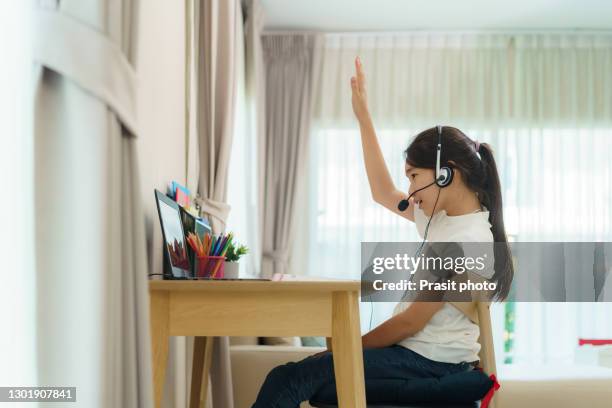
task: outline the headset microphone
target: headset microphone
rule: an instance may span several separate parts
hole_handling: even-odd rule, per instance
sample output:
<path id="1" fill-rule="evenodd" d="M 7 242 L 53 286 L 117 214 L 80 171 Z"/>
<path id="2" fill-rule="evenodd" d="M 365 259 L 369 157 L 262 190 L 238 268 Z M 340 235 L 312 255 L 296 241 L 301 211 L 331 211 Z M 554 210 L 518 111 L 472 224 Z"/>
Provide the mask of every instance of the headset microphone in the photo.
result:
<path id="1" fill-rule="evenodd" d="M 405 211 L 409 206 L 409 200 L 414 194 L 431 186 L 437 183 L 435 181 L 425 186 L 416 190 L 412 193 L 405 199 L 401 200 L 398 204 L 397 208 L 401 211 Z"/>

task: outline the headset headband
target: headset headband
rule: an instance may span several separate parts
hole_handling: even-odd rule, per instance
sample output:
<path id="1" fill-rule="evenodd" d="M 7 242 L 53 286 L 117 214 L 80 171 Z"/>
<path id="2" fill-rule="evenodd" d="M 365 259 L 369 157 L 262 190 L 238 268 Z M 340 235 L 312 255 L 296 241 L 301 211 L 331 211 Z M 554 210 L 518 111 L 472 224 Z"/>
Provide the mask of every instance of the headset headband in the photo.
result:
<path id="1" fill-rule="evenodd" d="M 438 140 L 436 156 L 436 168 L 435 177 L 438 181 L 441 175 L 440 173 L 441 163 L 441 154 L 442 132 L 442 126 L 438 124 L 437 128 L 438 132 Z"/>

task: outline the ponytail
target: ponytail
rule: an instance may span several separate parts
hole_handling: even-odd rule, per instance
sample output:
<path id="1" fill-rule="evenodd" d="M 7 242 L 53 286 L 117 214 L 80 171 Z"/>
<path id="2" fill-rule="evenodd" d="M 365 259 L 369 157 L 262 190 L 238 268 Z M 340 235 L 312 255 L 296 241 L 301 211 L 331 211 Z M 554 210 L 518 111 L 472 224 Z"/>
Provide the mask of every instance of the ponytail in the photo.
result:
<path id="1" fill-rule="evenodd" d="M 494 268 L 495 272 L 492 280 L 497 283 L 494 300 L 505 300 L 508 296 L 514 273 L 514 268 L 510 250 L 505 230 L 503 218 L 503 208 L 501 186 L 496 164 L 491 147 L 486 143 L 480 143 L 478 150 L 485 175 L 482 186 L 482 190 L 479 191 L 479 197 L 482 204 L 487 207 L 489 214 L 489 221 L 492 226 L 492 232 L 495 243 L 494 248 L 495 263 Z"/>

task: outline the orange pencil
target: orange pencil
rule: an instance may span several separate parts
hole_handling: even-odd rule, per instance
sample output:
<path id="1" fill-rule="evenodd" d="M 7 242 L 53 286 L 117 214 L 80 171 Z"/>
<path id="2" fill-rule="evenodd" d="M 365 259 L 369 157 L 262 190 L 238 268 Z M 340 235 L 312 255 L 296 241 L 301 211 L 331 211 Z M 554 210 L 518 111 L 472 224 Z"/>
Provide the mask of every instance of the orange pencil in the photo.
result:
<path id="1" fill-rule="evenodd" d="M 204 248 L 202 242 L 199 237 L 199 235 L 196 235 L 197 241 L 198 241 L 198 245 L 200 256 L 203 256 Z"/>
<path id="2" fill-rule="evenodd" d="M 193 237 L 189 234 L 188 233 L 187 240 L 192 249 L 197 252 L 197 247 L 193 241 Z"/>
<path id="3" fill-rule="evenodd" d="M 211 241 L 211 237 L 208 233 L 206 236 L 206 242 L 205 255 L 208 255 L 210 251 Z"/>
<path id="4" fill-rule="evenodd" d="M 223 263 L 223 260 L 217 260 L 217 265 L 216 265 L 214 270 L 212 274 L 212 278 L 214 278 L 215 277 L 218 270 L 220 267 L 222 261 Z"/>

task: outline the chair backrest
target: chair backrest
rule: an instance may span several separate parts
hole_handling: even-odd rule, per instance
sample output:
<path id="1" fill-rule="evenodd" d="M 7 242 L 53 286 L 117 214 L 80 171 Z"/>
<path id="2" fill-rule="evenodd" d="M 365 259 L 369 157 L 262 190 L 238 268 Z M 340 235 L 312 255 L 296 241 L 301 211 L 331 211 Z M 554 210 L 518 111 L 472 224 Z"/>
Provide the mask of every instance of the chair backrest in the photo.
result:
<path id="1" fill-rule="evenodd" d="M 484 372 L 489 375 L 493 374 L 497 377 L 496 365 L 490 313 L 490 302 L 476 302 L 476 306 L 480 331 L 480 335 L 479 342 L 481 346 L 479 355 L 480 359 L 480 365 Z M 490 408 L 500 408 L 499 404 L 494 396 L 489 405 Z"/>

